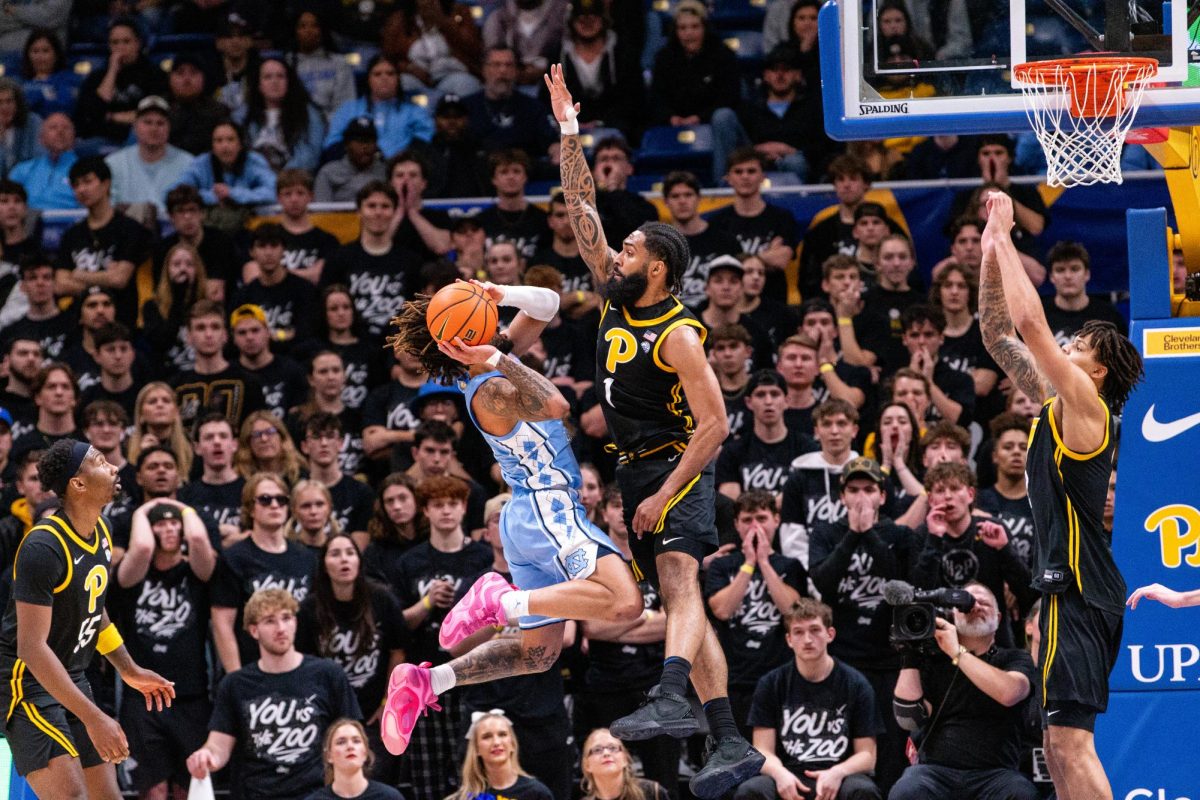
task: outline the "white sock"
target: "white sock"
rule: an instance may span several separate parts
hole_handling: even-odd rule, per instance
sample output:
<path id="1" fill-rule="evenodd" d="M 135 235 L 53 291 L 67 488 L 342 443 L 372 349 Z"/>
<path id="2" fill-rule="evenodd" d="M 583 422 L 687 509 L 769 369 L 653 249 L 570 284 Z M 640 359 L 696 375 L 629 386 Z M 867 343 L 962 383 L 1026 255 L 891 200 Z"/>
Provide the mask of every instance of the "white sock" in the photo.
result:
<path id="1" fill-rule="evenodd" d="M 515 590 L 501 595 L 500 603 L 507 619 L 510 623 L 530 614 L 529 607 L 529 600 L 530 590 Z"/>
<path id="2" fill-rule="evenodd" d="M 456 677 L 452 667 L 448 664 L 443 664 L 430 669 L 431 689 L 435 695 L 440 695 L 446 691 L 454 687 L 456 683 Z"/>

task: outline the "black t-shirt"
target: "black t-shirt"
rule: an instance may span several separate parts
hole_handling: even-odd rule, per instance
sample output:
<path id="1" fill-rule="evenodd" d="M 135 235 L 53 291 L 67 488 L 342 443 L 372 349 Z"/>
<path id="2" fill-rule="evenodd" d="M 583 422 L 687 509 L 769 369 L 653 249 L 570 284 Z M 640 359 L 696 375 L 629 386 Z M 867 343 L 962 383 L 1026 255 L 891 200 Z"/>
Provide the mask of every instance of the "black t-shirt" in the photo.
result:
<path id="1" fill-rule="evenodd" d="M 110 609 L 134 661 L 143 667 L 154 671 L 174 682 L 177 698 L 207 697 L 208 683 L 206 664 L 209 612 L 207 584 L 196 576 L 185 560 L 166 570 L 159 570 L 151 564 L 144 581 L 124 589 L 115 580 L 109 599 Z"/>
<path id="2" fill-rule="evenodd" d="M 364 451 L 362 437 L 363 424 L 361 414 L 357 411 L 347 407 L 337 414 L 343 432 L 338 454 L 339 469 L 346 474 L 354 474 L 358 472 L 364 459 Z M 306 436 L 304 426 L 310 412 L 303 405 L 290 410 L 284 421 L 294 441 L 298 443 L 303 441 Z"/>
<path id="3" fill-rule="evenodd" d="M 721 389 L 729 428 L 729 436 L 734 437 L 740 434 L 744 429 L 749 430 L 753 423 L 752 416 L 744 401 L 748 384 L 733 392 Z M 731 443 L 733 438 L 729 438 L 726 443 Z"/>
<path id="4" fill-rule="evenodd" d="M 589 664 L 585 677 L 585 685 L 589 691 L 603 693 L 620 693 L 646 689 L 658 682 L 661 672 L 665 649 L 664 642 L 640 643 L 625 643 L 589 638 Z M 642 595 L 645 609 L 660 613 L 662 605 L 658 590 L 647 581 L 642 580 L 637 583 Z"/>
<path id="5" fill-rule="evenodd" d="M 1003 496 L 992 487 L 979 490 L 975 504 L 978 509 L 992 514 L 996 521 L 1005 527 L 1012 547 L 1025 566 L 1032 566 L 1034 530 L 1032 510 L 1027 495 L 1017 499 L 1010 499 Z"/>
<path id="6" fill-rule="evenodd" d="M 965 427 L 969 425 L 974 415 L 976 397 L 973 378 L 969 374 L 956 370 L 940 358 L 933 370 L 933 383 L 951 400 L 959 403 L 962 407 L 959 418 L 953 422 Z M 930 419 L 938 419 L 942 416 L 936 405 L 930 402 L 928 415 Z"/>
<path id="7" fill-rule="evenodd" d="M 352 798 L 344 798 L 333 791 L 331 786 L 324 786 L 308 796 L 307 800 L 405 800 L 404 796 L 394 787 L 370 779 L 364 792 Z"/>
<path id="8" fill-rule="evenodd" d="M 792 213 L 785 209 L 768 203 L 757 216 L 740 216 L 732 203 L 706 217 L 711 225 L 732 235 L 738 240 L 742 252 L 758 254 L 768 249 L 775 238 L 780 237 L 787 246 L 794 249 L 797 243 L 796 220 Z M 783 271 L 768 269 L 763 293 L 776 297 L 786 297 L 786 280 Z"/>
<path id="9" fill-rule="evenodd" d="M 329 724 L 342 716 L 361 720 L 362 713 L 346 676 L 336 662 L 305 655 L 299 667 L 285 673 L 264 673 L 255 660 L 226 676 L 217 689 L 209 729 L 233 736 L 236 740 L 233 758 L 234 780 L 230 781 L 231 796 L 237 800 L 301 800 L 323 785 L 322 737 Z"/>
<path id="10" fill-rule="evenodd" d="M 746 431 L 723 444 L 716 468 L 716 480 L 718 485 L 729 482 L 738 484 L 743 492 L 757 490 L 781 493 L 792 463 L 799 455 L 817 450 L 819 446 L 810 436 L 798 430 L 788 429 L 786 437 L 782 441 L 774 443 L 763 442 L 754 432 L 752 420 Z"/>
<path id="11" fill-rule="evenodd" d="M 342 530 L 347 532 L 366 531 L 373 512 L 374 493 L 367 484 L 348 475 L 343 475 L 342 479 L 328 488 L 333 501 L 332 513 Z"/>
<path id="12" fill-rule="evenodd" d="M 241 494 L 246 480 L 240 476 L 225 484 L 210 484 L 198 479 L 186 483 L 181 486 L 177 496 L 179 501 L 191 506 L 214 520 L 219 525 L 234 525 L 241 529 Z"/>
<path id="13" fill-rule="evenodd" d="M 485 796 L 493 797 L 497 800 L 554 800 L 554 796 L 546 786 L 535 778 L 527 775 L 517 777 L 517 781 L 511 786 L 501 789 L 497 789 L 490 786 L 486 789 Z"/>
<path id="14" fill-rule="evenodd" d="M 547 245 L 538 251 L 529 263 L 531 265 L 546 265 L 554 267 L 563 275 L 562 291 L 566 292 L 583 291 L 590 292 L 595 290 L 591 273 L 586 263 L 581 256 L 577 255 L 573 257 L 562 256 L 555 252 L 552 246 Z"/>
<path id="15" fill-rule="evenodd" d="M 316 287 L 307 280 L 289 272 L 280 283 L 270 286 L 265 285 L 258 279 L 251 281 L 238 291 L 229 307 L 235 309 L 245 304 L 257 305 L 264 311 L 272 340 L 272 348 L 283 353 L 297 343 L 307 340 L 311 335 L 316 315 L 320 312 Z"/>
<path id="16" fill-rule="evenodd" d="M 375 538 L 370 541 L 362 556 L 363 570 L 369 577 L 374 578 L 388 585 L 394 594 L 398 594 L 397 588 L 401 582 L 400 560 L 406 552 L 419 542 L 415 539 L 383 539 Z"/>
<path id="17" fill-rule="evenodd" d="M 543 373 L 547 378 L 569 377 L 577 381 L 592 381 L 595 377 L 595 359 L 597 330 L 595 314 L 580 320 L 561 319 L 560 324 L 546 327 L 541 334 L 541 339 L 546 355 L 543 361 Z"/>
<path id="18" fill-rule="evenodd" d="M 833 669 L 823 681 L 812 682 L 802 677 L 793 659 L 766 674 L 756 688 L 748 719 L 750 727 L 771 728 L 776 734 L 775 753 L 792 775 L 803 776 L 806 770 L 824 770 L 841 763 L 854 754 L 853 739 L 879 736 L 885 731 L 877 710 L 873 691 L 865 676 L 835 658 Z"/>
<path id="19" fill-rule="evenodd" d="M 990 369 L 999 375 L 1000 370 L 986 350 L 983 344 L 978 320 L 973 320 L 966 332 L 959 336 L 945 335 L 939 353 L 940 359 L 953 369 L 968 374 L 976 368 Z"/>
<path id="20" fill-rule="evenodd" d="M 371 642 L 361 643 L 356 632 L 354 603 L 334 600 L 331 610 L 335 624 L 331 631 L 321 632 L 317 612 L 315 594 L 310 594 L 301 606 L 298 618 L 296 648 L 301 652 L 330 659 L 340 665 L 355 693 L 360 708 L 369 710 L 368 717 L 385 699 L 391 651 L 404 649 L 407 641 L 407 632 L 399 603 L 384 585 L 368 582 L 373 623 Z"/>
<path id="21" fill-rule="evenodd" d="M 27 317 L 23 317 L 0 331 L 0 342 L 6 342 L 17 338 L 38 341 L 41 346 L 44 361 L 56 361 L 61 359 L 68 341 L 78 330 L 77 320 L 73 314 L 61 312 L 50 318 L 41 320 L 32 320 Z"/>
<path id="22" fill-rule="evenodd" d="M 117 392 L 111 392 L 98 382 L 80 392 L 80 398 L 76 408 L 83 410 L 94 401 L 105 400 L 114 402 L 122 408 L 131 420 L 135 418 L 135 411 L 136 397 L 144 385 L 135 381 L 127 389 Z"/>
<path id="23" fill-rule="evenodd" d="M 393 356 L 361 339 L 351 344 L 336 344 L 324 339 L 315 338 L 305 343 L 299 343 L 290 355 L 300 364 L 307 364 L 319 350 L 330 350 L 342 357 L 346 383 L 342 393 L 342 401 L 347 407 L 361 411 L 372 388 L 387 381 L 386 369 L 390 364 L 385 365 L 382 355 L 390 362 Z"/>
<path id="24" fill-rule="evenodd" d="M 734 236 L 710 224 L 704 231 L 693 235 L 685 235 L 689 245 L 691 258 L 684 270 L 680 291 L 675 294 L 685 305 L 695 308 L 706 299 L 705 290 L 710 262 L 722 255 L 737 256 L 741 251 L 740 245 Z"/>
<path id="25" fill-rule="evenodd" d="M 340 247 L 327 264 L 322 275 L 322 287 L 339 282 L 348 287 L 356 309 L 367 328 L 373 341 L 377 340 L 380 345 L 393 317 L 398 315 L 405 299 L 417 288 L 419 270 L 422 263 L 419 256 L 395 244 L 386 254 L 372 255 L 364 250 L 359 240 Z"/>
<path id="26" fill-rule="evenodd" d="M 60 242 L 56 271 L 69 271 L 104 272 L 109 263 L 115 261 L 128 261 L 136 269 L 149 256 L 149 234 L 145 228 L 120 212 L 114 212 L 112 219 L 101 228 L 92 229 L 85 218 L 68 228 Z M 114 291 L 116 319 L 133 329 L 137 322 L 137 276 L 132 274 L 125 288 Z"/>
<path id="27" fill-rule="evenodd" d="M 645 222 L 659 222 L 659 215 L 655 206 L 639 194 L 628 190 L 597 190 L 596 195 L 596 206 L 607 241 L 615 249 L 619 248 L 625 237 Z"/>
<path id="28" fill-rule="evenodd" d="M 43 432 L 35 427 L 14 440 L 9 456 L 10 461 L 14 463 L 20 463 L 22 457 L 27 453 L 33 450 L 45 450 L 58 441 L 65 439 L 72 439 L 83 440 L 84 438 L 79 431 L 74 430 L 61 434 L 52 434 Z"/>
<path id="29" fill-rule="evenodd" d="M 422 264 L 437 259 L 438 255 L 426 245 L 415 226 L 406 215 L 402 222 L 395 232 L 394 240 L 397 245 L 415 253 L 420 259 Z M 448 232 L 453 223 L 450 214 L 444 210 L 426 207 L 422 207 L 419 212 L 433 227 Z"/>
<path id="30" fill-rule="evenodd" d="M 301 603 L 310 591 L 316 570 L 316 559 L 309 550 L 294 542 L 288 541 L 283 553 L 271 553 L 261 549 L 249 537 L 234 544 L 222 552 L 211 586 L 211 603 L 213 607 L 236 608 L 237 614 L 234 627 L 238 637 L 240 657 L 243 665 L 256 661 L 259 656 L 258 645 L 243 628 L 243 611 L 246 602 L 255 591 L 268 588 L 283 588 Z"/>
<path id="31" fill-rule="evenodd" d="M 238 431 L 247 415 L 264 407 L 264 395 L 262 385 L 238 365 L 229 363 L 226 368 L 214 373 L 201 374 L 191 369 L 179 373 L 170 380 L 179 402 L 181 421 L 185 430 L 191 430 L 196 421 L 210 410 L 223 414 L 230 422 L 234 430 Z"/>
<path id="32" fill-rule="evenodd" d="M 761 295 L 759 303 L 753 310 L 742 315 L 764 330 L 775 349 L 787 338 L 797 333 L 801 321 L 797 313 L 785 304 Z M 772 292 L 772 297 L 786 297 L 785 289 L 776 294 Z M 768 356 L 773 357 L 773 352 Z"/>
<path id="33" fill-rule="evenodd" d="M 868 290 L 863 299 L 863 310 L 854 318 L 854 332 L 860 346 L 876 355 L 878 365 L 882 368 L 884 376 L 889 376 L 896 370 L 909 364 L 911 357 L 902 342 L 901 316 L 904 310 L 910 306 L 925 302 L 925 294 L 913 288 L 902 291 L 887 290 L 879 286 L 875 286 Z"/>
<path id="34" fill-rule="evenodd" d="M 287 356 L 277 355 L 266 366 L 259 369 L 252 369 L 239 362 L 239 366 L 249 375 L 258 380 L 263 389 L 265 408 L 283 420 L 288 410 L 304 402 L 307 397 L 309 389 L 306 371 L 297 363 Z"/>
<path id="35" fill-rule="evenodd" d="M 1101 297 L 1089 296 L 1088 306 L 1078 311 L 1069 311 L 1059 308 L 1055 303 L 1053 297 L 1043 298 L 1043 304 L 1048 324 L 1059 346 L 1066 346 L 1087 321 L 1094 320 L 1112 322 L 1123 335 L 1127 335 L 1127 322 L 1110 302 Z"/>
<path id="36" fill-rule="evenodd" d="M 227 292 L 241 281 L 241 269 L 244 261 L 233 240 L 225 233 L 219 229 L 204 225 L 202 231 L 202 235 L 197 251 L 203 262 L 206 274 L 209 279 L 219 279 L 227 282 Z M 180 242 L 178 233 L 172 233 L 162 241 L 155 254 L 153 275 L 156 286 L 159 278 L 166 254 L 172 247 Z"/>
<path id="37" fill-rule="evenodd" d="M 307 231 L 298 234 L 283 230 L 284 245 L 283 264 L 290 271 L 309 268 L 317 261 L 327 261 L 340 246 L 338 239 L 332 234 L 318 227 L 313 227 Z"/>
<path id="38" fill-rule="evenodd" d="M 921 669 L 921 682 L 925 699 L 932 704 L 936 722 L 927 726 L 921 749 L 920 762 L 960 769 L 1018 769 L 1024 710 L 1028 700 L 1007 708 L 987 695 L 972 682 L 940 652 L 930 658 Z M 1000 671 L 1020 673 L 1028 679 L 1031 689 L 1037 678 L 1036 669 L 1029 654 L 1021 649 L 993 647 L 982 659 Z"/>
<path id="39" fill-rule="evenodd" d="M 100 367 L 91 354 L 87 352 L 80 340 L 76 338 L 73 342 L 69 342 L 62 354 L 60 360 L 70 366 L 75 376 L 77 385 L 80 392 L 86 391 L 99 383 L 100 377 Z"/>
<path id="40" fill-rule="evenodd" d="M 495 205 L 477 214 L 476 219 L 485 232 L 487 249 L 491 248 L 494 243 L 507 241 L 515 243 L 522 256 L 528 262 L 535 255 L 543 240 L 549 236 L 546 213 L 533 204 L 527 203 L 524 209 L 518 212 L 502 211 Z"/>
<path id="41" fill-rule="evenodd" d="M 791 657 L 791 650 L 786 646 L 781 611 L 773 600 L 761 572 L 756 569 L 741 603 L 730 619 L 714 623 L 724 652 L 738 655 L 729 660 L 729 686 L 755 687 L 761 677 Z M 740 551 L 711 561 L 705 578 L 704 595 L 706 601 L 733 582 L 746 559 Z M 807 575 L 797 560 L 773 553 L 770 557 L 771 565 L 787 585 L 799 591 L 802 596 L 807 595 Z"/>
<path id="42" fill-rule="evenodd" d="M 491 547 L 464 537 L 464 543 L 461 549 L 454 552 L 441 552 L 426 541 L 412 547 L 401 557 L 394 587 L 403 608 L 407 608 L 420 600 L 426 593 L 434 580 L 443 580 L 454 586 L 456 596 L 470 586 L 469 581 L 490 568 L 493 558 Z M 441 663 L 448 660 L 448 654 L 441 650 L 438 640 L 438 632 L 448 609 L 435 607 L 423 623 L 412 632 L 412 652 L 407 654 L 409 661 L 416 663 L 427 661 Z"/>

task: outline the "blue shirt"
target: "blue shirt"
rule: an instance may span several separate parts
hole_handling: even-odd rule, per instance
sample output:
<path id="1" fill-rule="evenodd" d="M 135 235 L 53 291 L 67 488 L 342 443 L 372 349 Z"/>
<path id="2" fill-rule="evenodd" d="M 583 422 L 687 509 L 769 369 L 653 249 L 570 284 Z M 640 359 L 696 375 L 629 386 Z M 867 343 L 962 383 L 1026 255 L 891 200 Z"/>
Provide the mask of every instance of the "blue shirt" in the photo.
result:
<path id="1" fill-rule="evenodd" d="M 55 162 L 49 155 L 42 155 L 19 163 L 10 172 L 10 179 L 24 186 L 28 195 L 28 207 L 49 210 L 75 209 L 79 207 L 70 185 L 68 174 L 71 167 L 77 160 L 77 155 L 74 150 L 63 153 Z"/>
<path id="2" fill-rule="evenodd" d="M 53 113 L 61 112 L 70 116 L 74 114 L 82 78 L 71 70 L 61 70 L 44 79 L 29 79 L 23 82 L 24 94 L 29 110 L 45 118 Z"/>
<path id="3" fill-rule="evenodd" d="M 409 146 L 415 138 L 427 142 L 431 140 L 435 130 L 433 120 L 428 110 L 398 99 L 368 105 L 368 98 L 360 97 L 345 103 L 337 109 L 330 121 L 329 130 L 323 146 L 327 149 L 341 142 L 343 132 L 351 120 L 360 116 L 368 116 L 373 120 L 378 134 L 378 147 L 386 159 Z"/>

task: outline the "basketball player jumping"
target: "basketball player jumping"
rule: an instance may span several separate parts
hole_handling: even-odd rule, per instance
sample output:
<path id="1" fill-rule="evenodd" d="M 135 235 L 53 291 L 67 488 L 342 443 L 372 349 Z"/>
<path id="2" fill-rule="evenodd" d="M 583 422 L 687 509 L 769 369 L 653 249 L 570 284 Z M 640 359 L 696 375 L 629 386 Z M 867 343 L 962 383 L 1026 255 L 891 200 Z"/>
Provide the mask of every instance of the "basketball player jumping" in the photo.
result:
<path id="1" fill-rule="evenodd" d="M 1107 707 L 1109 678 L 1120 648 L 1125 587 L 1101 521 L 1116 448 L 1113 414 L 1118 413 L 1143 373 L 1141 358 L 1133 344 L 1109 322 L 1087 322 L 1067 346 L 1059 348 L 1047 324 L 1041 301 L 1024 271 L 1009 233 L 1013 225 L 1013 201 L 1002 192 L 992 192 L 987 199 L 988 219 L 982 242 L 984 250 L 979 296 L 981 329 L 985 347 L 1016 387 L 1043 405 L 1031 433 L 1027 459 L 1028 490 L 1035 523 L 1034 587 L 1043 592 L 1040 653 L 1047 761 L 1059 800 L 1098 800 L 1112 797 L 1112 791 L 1094 746 L 1094 722 Z"/>
<path id="2" fill-rule="evenodd" d="M 547 670 L 556 662 L 563 642 L 563 619 L 630 622 L 644 612 L 641 594 L 615 544 L 589 521 L 577 493 L 583 481 L 562 418 L 569 413 L 569 404 L 553 383 L 492 344 L 468 346 L 461 341 L 435 343 L 425 323 L 429 299 L 419 297 L 407 303 L 401 316 L 392 321 L 398 331 L 388 339 L 397 351 L 415 355 L 432 378 L 451 383 L 469 369 L 465 400 L 471 419 L 485 437 L 514 495 L 501 512 L 500 535 L 516 590 L 496 572 L 486 572 L 441 622 L 438 641 L 448 649 L 485 626 L 520 624 L 520 638 L 494 638 L 440 666 L 401 664 L 393 671 L 381 721 L 381 737 L 392 754 L 404 752 L 420 715 L 451 687 Z M 493 340 L 503 349 L 524 353 L 558 311 L 558 293 L 537 287 L 479 285 L 499 304 L 521 309 L 503 336 Z"/>
<path id="3" fill-rule="evenodd" d="M 673 294 L 690 259 L 688 241 L 670 225 L 648 222 L 626 237 L 617 253 L 608 246 L 596 208 L 595 185 L 578 136 L 577 108 L 565 84 L 561 65 L 554 65 L 545 79 L 554 113 L 561 126 L 561 185 L 580 252 L 605 300 L 599 334 L 596 383 L 602 410 L 619 456 L 617 476 L 629 527 L 635 568 L 660 591 L 668 613 L 663 674 L 644 707 L 610 725 L 614 736 L 634 741 L 665 734 L 680 738 L 693 734 L 698 726 L 685 695 L 689 677 L 703 703 L 713 737 L 705 765 L 689 783 L 693 793 L 706 800 L 719 797 L 759 771 L 765 760 L 738 732 L 728 698 L 726 662 L 715 633 L 706 618 L 698 577 L 701 558 L 717 546 L 713 460 L 728 431 L 722 393 L 702 347 L 707 329 Z"/>
<path id="4" fill-rule="evenodd" d="M 120 489 L 117 469 L 88 443 L 65 439 L 54 443 L 41 458 L 37 472 L 45 488 L 55 492 L 63 504 L 60 510 L 38 521 L 22 541 L 15 557 L 13 591 L 0 627 L 0 707 L 6 715 L 5 730 L 16 768 L 42 800 L 89 797 L 93 800 L 120 800 L 114 765 L 129 757 L 129 747 L 120 725 L 96 706 L 84 672 L 96 651 L 107 658 L 128 685 L 145 695 L 148 709 L 169 706 L 174 695 L 173 683 L 134 664 L 104 607 L 112 558 L 111 525 L 99 513 Z"/>

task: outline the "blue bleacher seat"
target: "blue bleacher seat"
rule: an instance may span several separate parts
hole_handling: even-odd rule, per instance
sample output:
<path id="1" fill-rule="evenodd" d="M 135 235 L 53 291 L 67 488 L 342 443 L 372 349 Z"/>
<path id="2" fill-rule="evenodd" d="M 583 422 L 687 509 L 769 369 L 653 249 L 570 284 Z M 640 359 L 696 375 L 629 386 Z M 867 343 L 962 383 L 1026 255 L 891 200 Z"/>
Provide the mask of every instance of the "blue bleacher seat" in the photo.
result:
<path id="1" fill-rule="evenodd" d="M 648 174 L 636 174 L 629 177 L 627 181 L 626 187 L 628 191 L 637 192 L 646 192 L 650 191 L 661 192 L 661 186 L 664 176 L 659 173 L 650 173 Z"/>
<path id="2" fill-rule="evenodd" d="M 173 54 L 184 52 L 215 51 L 214 36 L 210 34 L 194 33 L 182 33 L 178 34 L 164 34 L 156 36 L 149 46 L 149 51 L 152 55 Z"/>
<path id="3" fill-rule="evenodd" d="M 525 191 L 526 195 L 531 197 L 540 196 L 547 196 L 556 193 L 560 185 L 560 180 L 543 180 L 541 181 L 531 181 L 526 184 Z"/>
<path id="4" fill-rule="evenodd" d="M 21 65 L 22 57 L 20 52 L 2 52 L 0 55 L 0 76 L 7 77 L 20 81 L 21 79 Z"/>
<path id="5" fill-rule="evenodd" d="M 719 31 L 730 31 L 740 29 L 762 28 L 767 4 L 766 0 L 720 0 L 712 10 L 709 20 L 713 27 Z"/>
<path id="6" fill-rule="evenodd" d="M 100 56 L 107 58 L 109 51 L 108 46 L 106 42 L 86 42 L 81 41 L 71 43 L 67 49 L 67 54 L 68 60 L 73 62 L 78 58 Z"/>
<path id="7" fill-rule="evenodd" d="M 644 134 L 641 146 L 637 152 L 636 161 L 639 169 L 656 168 L 670 169 L 675 168 L 684 168 L 708 171 L 711 165 L 713 143 L 711 126 L 706 124 L 691 126 L 658 126 L 650 128 Z"/>
<path id="8" fill-rule="evenodd" d="M 764 189 L 775 189 L 787 186 L 798 186 L 803 183 L 794 172 L 786 171 L 767 171 L 765 175 Z"/>
<path id="9" fill-rule="evenodd" d="M 82 77 L 86 77 L 94 69 L 104 70 L 107 65 L 108 59 L 107 55 L 79 55 L 69 58 L 69 62 L 73 71 Z"/>
<path id="10" fill-rule="evenodd" d="M 761 62 L 764 57 L 763 35 L 761 30 L 739 30 L 722 35 L 724 43 L 734 52 L 747 74 L 756 74 L 750 66 Z"/>
<path id="11" fill-rule="evenodd" d="M 607 138 L 613 137 L 617 137 L 627 141 L 627 138 L 621 130 L 616 128 L 592 128 L 582 130 L 580 134 L 581 145 L 587 158 L 591 159 L 594 154 L 596 144 Z"/>

